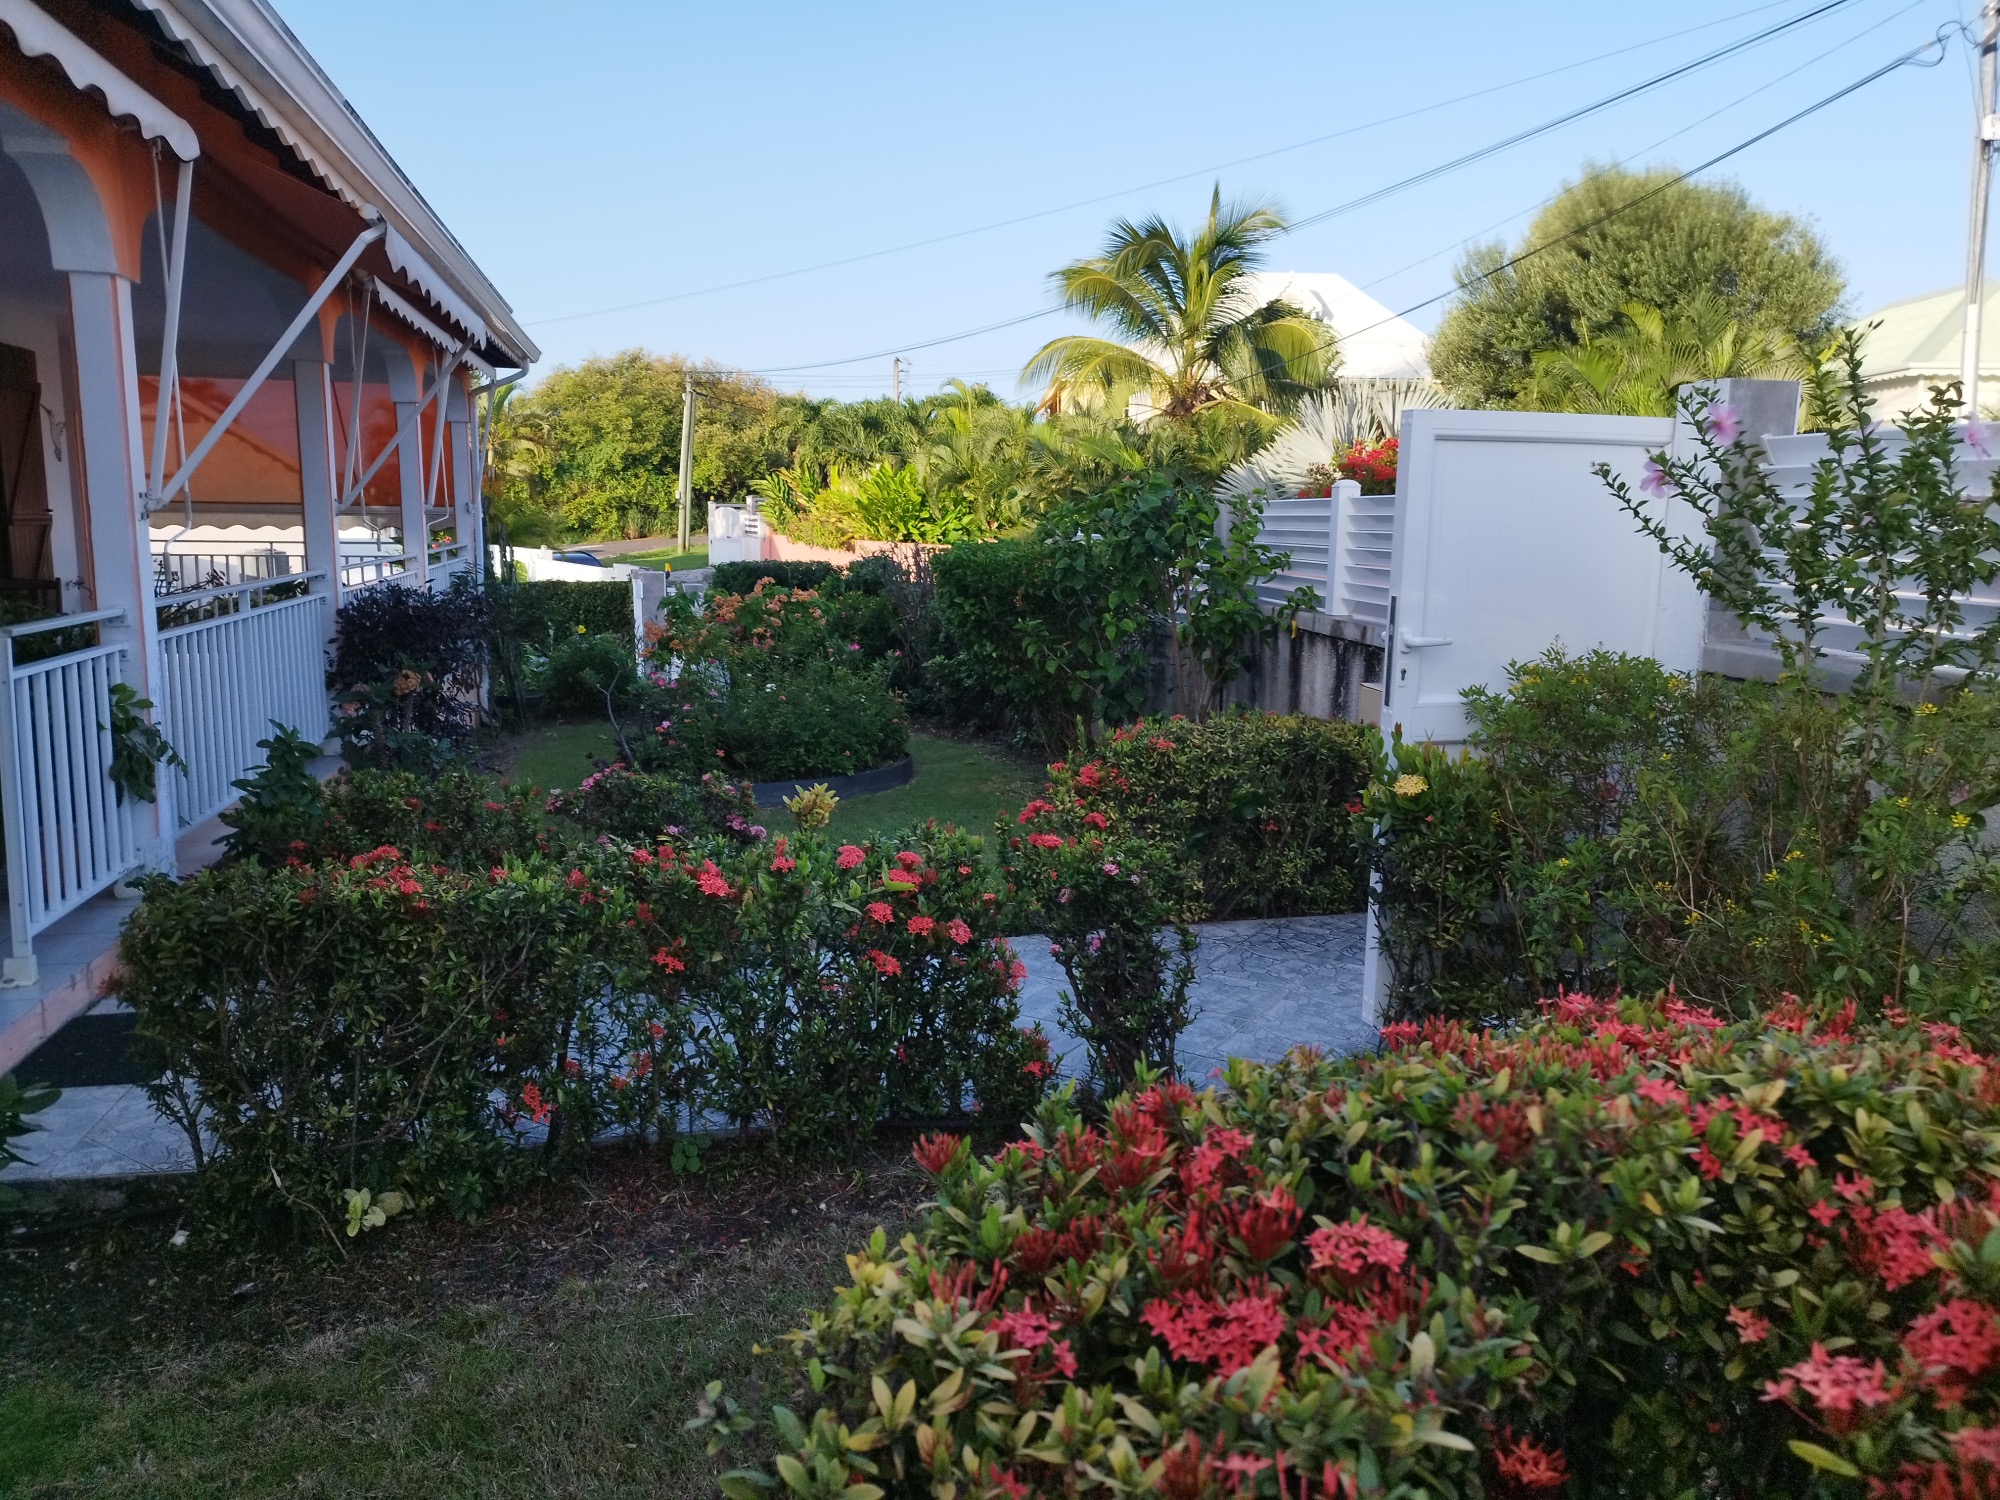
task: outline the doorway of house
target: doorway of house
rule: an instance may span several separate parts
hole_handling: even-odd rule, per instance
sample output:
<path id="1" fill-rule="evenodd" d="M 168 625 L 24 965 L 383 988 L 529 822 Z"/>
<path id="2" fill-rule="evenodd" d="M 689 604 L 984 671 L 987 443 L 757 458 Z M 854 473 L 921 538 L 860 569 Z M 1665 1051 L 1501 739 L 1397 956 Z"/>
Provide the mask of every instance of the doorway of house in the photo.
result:
<path id="1" fill-rule="evenodd" d="M 33 351 L 0 342 L 0 623 L 43 617 L 60 609 L 60 594 L 52 557 L 52 516 L 49 503 L 42 422 L 42 392 Z"/>

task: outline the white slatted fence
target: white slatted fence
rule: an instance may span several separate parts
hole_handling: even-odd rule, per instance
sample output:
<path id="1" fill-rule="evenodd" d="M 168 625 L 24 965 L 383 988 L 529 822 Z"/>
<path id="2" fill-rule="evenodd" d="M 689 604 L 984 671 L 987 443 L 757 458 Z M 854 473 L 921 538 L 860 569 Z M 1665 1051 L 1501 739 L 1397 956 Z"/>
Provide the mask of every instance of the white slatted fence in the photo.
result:
<path id="1" fill-rule="evenodd" d="M 121 611 L 103 611 L 0 629 L 0 810 L 4 811 L 11 950 L 5 977 L 15 983 L 34 981 L 32 938 L 135 867 L 138 856 L 130 803 L 121 801 L 112 780 L 111 685 L 121 680 L 122 645 L 100 644 L 35 661 L 16 663 L 18 640 L 53 630 L 82 628 L 123 619 Z"/>
<path id="2" fill-rule="evenodd" d="M 325 650 L 327 635 L 325 574 L 313 572 L 275 585 L 253 584 L 177 597 L 162 614 L 159 644 L 163 674 L 160 727 L 186 764 L 174 802 L 181 827 L 192 827 L 217 814 L 238 798 L 233 783 L 264 764 L 257 742 L 272 736 L 274 721 L 318 742 L 329 727 Z M 190 610 L 209 616 L 172 624 Z M 302 588 L 309 591 L 271 598 L 272 593 Z"/>

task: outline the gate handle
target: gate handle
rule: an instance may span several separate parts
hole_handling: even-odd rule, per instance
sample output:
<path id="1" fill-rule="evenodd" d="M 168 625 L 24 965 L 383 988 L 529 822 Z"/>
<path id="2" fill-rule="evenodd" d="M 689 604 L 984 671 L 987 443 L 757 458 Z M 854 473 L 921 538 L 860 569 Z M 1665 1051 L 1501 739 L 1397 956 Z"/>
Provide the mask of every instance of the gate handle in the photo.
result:
<path id="1" fill-rule="evenodd" d="M 1401 635 L 1401 645 L 1406 650 L 1416 650 L 1453 644 L 1452 638 L 1440 637 L 1412 636 L 1406 633 Z"/>

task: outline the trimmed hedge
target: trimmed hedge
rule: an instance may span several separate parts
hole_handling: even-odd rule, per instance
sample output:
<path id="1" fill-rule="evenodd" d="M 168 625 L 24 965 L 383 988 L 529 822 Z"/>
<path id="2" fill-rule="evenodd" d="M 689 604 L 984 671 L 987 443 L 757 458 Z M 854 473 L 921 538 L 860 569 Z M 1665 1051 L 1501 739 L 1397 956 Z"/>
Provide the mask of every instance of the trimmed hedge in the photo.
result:
<path id="1" fill-rule="evenodd" d="M 761 580 L 769 580 L 773 587 L 794 590 L 825 591 L 842 577 L 842 570 L 829 563 L 817 561 L 762 561 L 758 562 L 729 562 L 716 565 L 711 569 L 709 587 L 716 594 L 749 594 Z"/>
<path id="2" fill-rule="evenodd" d="M 1788 1001 L 1764 1022 L 1730 1025 L 1687 1005 L 1562 998 L 1540 1020 L 1503 1035 L 1445 1023 L 1391 1027 L 1383 1054 L 1329 1061 L 1303 1049 L 1273 1067 L 1233 1064 L 1220 1091 L 1157 1082 L 1113 1104 L 1106 1124 L 1086 1123 L 1062 1096 L 1045 1104 L 1027 1138 L 984 1160 L 949 1136 L 925 1139 L 916 1155 L 936 1177 L 936 1207 L 921 1233 L 892 1248 L 882 1233 L 848 1260 L 852 1279 L 781 1344 L 783 1365 L 764 1376 L 780 1406 L 747 1410 L 713 1386 L 699 1419 L 720 1442 L 752 1433 L 776 1465 L 724 1477 L 730 1497 L 850 1495 L 1273 1497 L 1555 1496 L 1964 1497 L 1994 1494 L 2000 1471 L 2000 1070 L 1947 1026 L 1857 1026 L 1852 1010 L 1816 1015 Z"/>

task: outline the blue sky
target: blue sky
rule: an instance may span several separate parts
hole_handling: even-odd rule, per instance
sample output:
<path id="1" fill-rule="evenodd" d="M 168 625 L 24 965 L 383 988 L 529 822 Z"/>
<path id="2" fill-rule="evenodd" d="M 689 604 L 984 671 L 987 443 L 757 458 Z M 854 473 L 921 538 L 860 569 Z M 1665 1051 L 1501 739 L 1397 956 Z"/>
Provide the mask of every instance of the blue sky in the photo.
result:
<path id="1" fill-rule="evenodd" d="M 1074 4 L 1064 7 L 645 3 L 641 1 L 277 0 L 280 10 L 504 293 L 544 350 L 543 369 L 635 345 L 766 371 L 779 387 L 852 397 L 887 390 L 890 351 L 1045 308 L 1049 270 L 1095 250 L 1115 215 L 1197 218 L 1218 175 L 1226 195 L 1270 196 L 1296 218 L 1332 207 L 1805 12 L 1824 0 L 1694 0 L 1672 7 L 1538 0 L 1532 4 Z M 1538 203 L 1592 159 L 1691 165 L 1752 135 L 1972 14 L 1972 0 L 1853 0 L 1781 37 L 1540 139 L 1278 242 L 1273 269 L 1338 271 L 1398 311 L 1446 290 L 1465 243 L 1519 233 Z M 1856 312 L 1962 280 L 1973 106 L 1969 48 L 1956 42 L 1940 67 L 1903 69 L 1721 167 L 1765 205 L 1807 218 L 1845 265 Z M 906 393 L 962 375 L 1013 396 L 1019 365 L 1066 321 L 1059 315 L 908 353 Z M 1103 200 L 926 247 L 727 291 L 704 290 L 1089 200 Z M 1554 69 L 1565 71 L 1389 124 L 1371 122 Z M 880 352 L 880 357 L 816 369 L 780 370 Z M 1432 328 L 1442 304 L 1410 315 Z"/>

